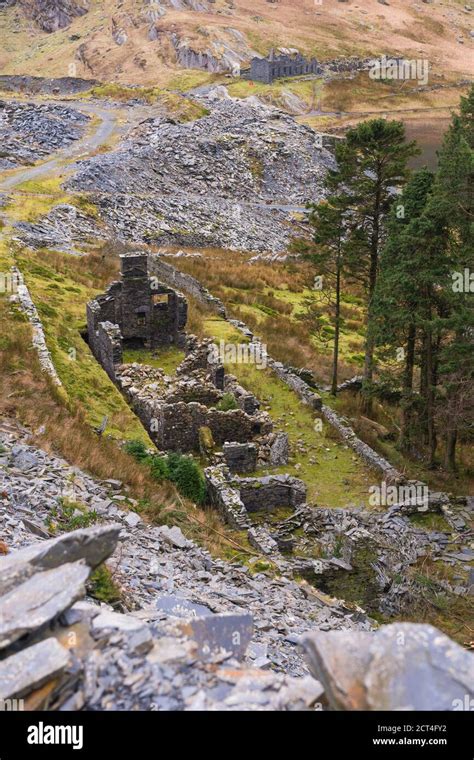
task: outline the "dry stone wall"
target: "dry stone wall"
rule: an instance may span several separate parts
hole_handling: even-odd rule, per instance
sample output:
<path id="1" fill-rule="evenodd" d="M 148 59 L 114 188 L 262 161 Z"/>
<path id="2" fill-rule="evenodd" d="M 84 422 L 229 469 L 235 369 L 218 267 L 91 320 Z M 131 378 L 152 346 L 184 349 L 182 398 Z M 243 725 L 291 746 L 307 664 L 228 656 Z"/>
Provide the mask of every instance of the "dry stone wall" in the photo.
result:
<path id="1" fill-rule="evenodd" d="M 185 290 L 200 302 L 214 310 L 216 313 L 225 318 L 226 314 L 224 305 L 222 301 L 214 296 L 195 278 L 188 274 L 181 272 L 171 265 L 164 261 L 162 257 L 158 255 L 149 257 L 149 271 L 160 279 L 169 284 L 170 286 Z"/>
<path id="2" fill-rule="evenodd" d="M 16 292 L 10 299 L 18 304 L 27 317 L 32 327 L 32 338 L 33 346 L 37 352 L 41 368 L 51 379 L 56 386 L 62 386 L 62 383 L 57 373 L 52 360 L 50 352 L 47 346 L 43 326 L 37 310 L 26 285 L 23 276 L 18 268 L 12 267 L 12 275 L 16 284 Z"/>
<path id="3" fill-rule="evenodd" d="M 267 364 L 287 386 L 291 388 L 305 404 L 322 413 L 327 422 L 337 430 L 345 442 L 371 467 L 380 472 L 387 482 L 399 482 L 404 480 L 404 476 L 386 460 L 367 444 L 357 437 L 355 433 L 345 420 L 327 405 L 323 405 L 321 397 L 316 393 L 304 379 L 291 368 L 273 359 L 267 355 Z M 256 351 L 262 351 L 262 344 L 254 336 L 251 330 L 244 322 L 224 316 L 226 320 L 242 333 L 242 335 L 256 345 Z M 165 280 L 170 281 L 175 277 L 182 275 L 183 279 L 179 279 L 181 286 L 184 290 L 188 289 L 187 275 L 183 275 L 170 264 L 166 264 L 165 268 L 160 270 Z M 200 283 L 192 277 L 194 289 Z M 155 262 L 157 257 L 152 257 Z"/>

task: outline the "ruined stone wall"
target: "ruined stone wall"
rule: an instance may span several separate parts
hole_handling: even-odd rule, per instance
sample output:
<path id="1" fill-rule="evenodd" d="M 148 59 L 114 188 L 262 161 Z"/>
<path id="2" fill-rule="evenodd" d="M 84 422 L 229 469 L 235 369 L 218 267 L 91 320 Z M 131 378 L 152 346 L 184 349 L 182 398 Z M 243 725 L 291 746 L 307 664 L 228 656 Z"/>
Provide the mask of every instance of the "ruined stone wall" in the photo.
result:
<path id="1" fill-rule="evenodd" d="M 199 429 L 204 426 L 210 429 L 215 443 L 220 446 L 229 441 L 244 443 L 257 436 L 271 431 L 272 424 L 268 415 L 261 415 L 254 417 L 248 415 L 240 409 L 225 412 L 212 408 L 208 408 L 202 404 L 195 402 L 188 403 L 180 402 L 173 404 L 164 403 L 155 405 L 156 418 L 155 429 L 149 432 L 159 449 L 177 451 L 199 451 Z M 143 417 L 144 421 L 149 417 L 148 411 Z"/>
<path id="2" fill-rule="evenodd" d="M 273 82 L 274 78 L 300 76 L 307 74 L 316 74 L 321 72 L 321 68 L 316 59 L 307 59 L 300 55 L 293 56 L 285 55 L 279 55 L 266 58 L 254 57 L 251 61 L 250 69 L 243 72 L 244 78 L 248 78 L 268 84 Z"/>
<path id="3" fill-rule="evenodd" d="M 247 473 L 254 472 L 257 467 L 257 463 L 258 449 L 256 443 L 245 443 L 229 442 L 223 444 L 223 453 L 225 462 L 230 471 L 234 473 Z"/>
<path id="4" fill-rule="evenodd" d="M 167 263 L 158 255 L 153 255 L 149 257 L 148 266 L 149 273 L 155 276 L 172 287 L 176 287 L 184 290 L 189 293 L 200 302 L 214 310 L 220 316 L 225 317 L 225 309 L 224 305 L 220 299 L 214 297 L 200 282 L 190 275 L 181 272 L 171 265 Z"/>
<path id="5" fill-rule="evenodd" d="M 207 496 L 209 503 L 218 511 L 225 522 L 233 528 L 237 530 L 249 530 L 250 524 L 247 512 L 240 498 L 238 491 L 229 481 L 228 476 L 228 471 L 224 464 L 219 466 L 206 468 L 205 473 Z"/>
<path id="6" fill-rule="evenodd" d="M 234 376 L 230 375 L 225 375 L 224 384 L 224 390 L 233 394 L 239 407 L 248 414 L 253 414 L 260 409 L 260 402 L 255 396 L 255 395 L 248 391 L 239 384 Z"/>
<path id="7" fill-rule="evenodd" d="M 306 502 L 306 486 L 303 481 L 288 475 L 281 475 L 245 478 L 236 477 L 231 475 L 226 465 L 222 465 L 208 467 L 204 471 L 209 502 L 220 510 L 225 520 L 231 524 L 235 521 L 235 511 L 248 522 L 247 512 L 271 511 L 280 507 L 296 508 Z"/>
<path id="8" fill-rule="evenodd" d="M 116 382 L 116 366 L 122 364 L 122 341 L 120 331 L 118 327 L 110 322 L 101 322 L 99 324 L 94 347 L 96 357 L 113 382 Z"/>
<path id="9" fill-rule="evenodd" d="M 336 412 L 323 404 L 322 409 L 323 417 L 337 430 L 343 439 L 369 466 L 382 472 L 383 478 L 389 483 L 400 482 L 405 479 L 403 475 L 393 467 L 390 463 L 367 444 L 357 437 L 353 429 Z"/>
<path id="10" fill-rule="evenodd" d="M 42 323 L 35 305 L 32 299 L 21 272 L 17 267 L 12 267 L 12 274 L 17 284 L 17 292 L 11 298 L 11 300 L 18 303 L 21 309 L 26 316 L 32 328 L 32 340 L 33 346 L 37 352 L 40 365 L 43 371 L 47 373 L 56 386 L 62 386 L 62 383 L 57 373 L 49 350 L 47 346 L 46 340 Z"/>
<path id="11" fill-rule="evenodd" d="M 106 291 L 87 305 L 87 312 L 89 343 L 94 354 L 97 355 L 95 344 L 99 322 L 110 322 L 118 326 L 125 341 L 138 341 L 150 348 L 171 344 L 184 345 L 185 339 L 184 329 L 187 319 L 187 301 L 182 294 L 159 282 L 156 277 L 150 277 L 148 270 L 148 256 L 140 252 L 135 254 L 125 254 L 120 257 L 122 280 L 112 283 Z"/>
<path id="12" fill-rule="evenodd" d="M 288 475 L 272 475 L 255 478 L 235 478 L 232 482 L 239 492 L 241 500 L 248 512 L 269 511 L 282 507 L 289 507 L 294 508 L 306 502 L 306 486 L 303 481 Z"/>

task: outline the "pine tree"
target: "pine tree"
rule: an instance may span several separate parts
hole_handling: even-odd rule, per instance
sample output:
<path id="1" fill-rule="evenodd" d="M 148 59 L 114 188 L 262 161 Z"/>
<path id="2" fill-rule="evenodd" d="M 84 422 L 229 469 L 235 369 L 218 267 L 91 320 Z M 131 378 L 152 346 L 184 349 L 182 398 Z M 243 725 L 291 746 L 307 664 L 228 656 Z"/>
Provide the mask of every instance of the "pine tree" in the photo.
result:
<path id="1" fill-rule="evenodd" d="M 429 334 L 436 349 L 432 385 L 440 385 L 442 393 L 437 405 L 432 393 L 427 395 L 428 432 L 433 429 L 436 415 L 445 435 L 445 466 L 455 469 L 455 452 L 459 433 L 469 429 L 468 405 L 474 389 L 474 352 L 472 348 L 474 324 L 473 296 L 474 286 L 469 277 L 474 271 L 474 86 L 467 97 L 461 99 L 460 116 L 454 116 L 445 137 L 439 156 L 439 167 L 426 214 L 431 224 L 432 234 L 428 236 L 428 252 L 438 251 L 442 245 L 444 256 L 444 270 L 438 274 L 438 310 L 429 327 Z"/>
<path id="2" fill-rule="evenodd" d="M 392 350 L 401 340 L 405 349 L 405 364 L 402 385 L 402 421 L 401 444 L 405 450 L 421 439 L 428 448 L 428 462 L 434 467 L 439 435 L 442 429 L 445 440 L 445 466 L 454 469 L 457 442 L 460 433 L 465 436 L 472 425 L 472 398 L 474 387 L 474 353 L 471 346 L 474 329 L 471 282 L 468 278 L 474 266 L 473 253 L 474 206 L 473 201 L 474 161 L 473 145 L 474 129 L 474 87 L 469 96 L 461 100 L 461 116 L 454 116 L 439 153 L 439 165 L 434 181 L 426 170 L 416 173 L 409 182 L 401 198 L 404 218 L 400 220 L 392 212 L 387 243 L 381 257 L 381 270 L 374 297 L 375 334 L 379 343 L 391 344 Z M 419 393 L 414 390 L 414 372 L 416 366 L 419 372 Z"/>
<path id="3" fill-rule="evenodd" d="M 377 280 L 380 254 L 386 239 L 386 226 L 387 216 L 396 197 L 396 189 L 404 184 L 408 176 L 407 161 L 418 152 L 414 142 L 406 143 L 404 125 L 400 122 L 375 119 L 359 124 L 356 128 L 348 130 L 345 141 L 336 148 L 337 172 L 332 173 L 330 181 L 344 186 L 346 208 L 351 211 L 351 227 L 348 238 L 347 253 L 353 275 L 361 277 L 367 291 L 368 309 L 368 320 L 364 367 L 364 386 L 366 411 L 370 411 L 373 374 L 374 335 L 371 328 L 372 314 L 372 302 Z"/>
<path id="4" fill-rule="evenodd" d="M 422 316 L 426 310 L 426 304 L 423 298 L 427 277 L 426 268 L 430 266 L 421 243 L 425 229 L 425 222 L 422 218 L 433 182 L 433 174 L 424 168 L 412 175 L 390 216 L 387 242 L 381 255 L 380 272 L 373 298 L 373 323 L 374 337 L 378 343 L 391 345 L 392 354 L 400 355 L 404 362 L 402 381 L 402 418 L 400 446 L 404 451 L 413 448 L 413 414 L 416 401 L 414 390 L 414 373 L 416 361 L 416 347 L 420 332 Z"/>
<path id="5" fill-rule="evenodd" d="M 331 393 L 336 396 L 338 381 L 339 342 L 341 323 L 341 295 L 342 279 L 344 268 L 344 248 L 347 231 L 347 211 L 345 207 L 344 200 L 340 195 L 332 195 L 328 201 L 324 201 L 319 204 L 312 204 L 309 218 L 313 231 L 312 243 L 299 241 L 298 247 L 304 258 L 310 261 L 315 266 L 316 277 L 327 278 L 334 289 L 334 330 L 333 361 L 331 379 Z"/>

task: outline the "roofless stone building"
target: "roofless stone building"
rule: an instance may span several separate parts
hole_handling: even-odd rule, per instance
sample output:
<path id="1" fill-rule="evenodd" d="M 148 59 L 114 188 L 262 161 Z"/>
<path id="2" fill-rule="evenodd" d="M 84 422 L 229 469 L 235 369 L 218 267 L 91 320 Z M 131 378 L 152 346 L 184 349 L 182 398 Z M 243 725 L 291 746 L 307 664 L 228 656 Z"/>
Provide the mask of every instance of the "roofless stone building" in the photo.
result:
<path id="1" fill-rule="evenodd" d="M 184 330 L 187 319 L 187 301 L 181 293 L 165 285 L 148 272 L 148 258 L 146 254 L 139 252 L 121 255 L 121 280 L 112 283 L 104 294 L 100 295 L 87 305 L 87 313 L 89 344 L 94 354 L 100 354 L 100 337 L 99 326 L 104 323 L 109 323 L 120 331 L 120 336 L 124 346 L 154 348 L 172 344 L 183 345 L 185 337 Z"/>
<path id="2" fill-rule="evenodd" d="M 241 75 L 245 78 L 270 84 L 277 78 L 299 76 L 306 74 L 317 74 L 322 73 L 322 68 L 315 58 L 309 59 L 305 58 L 302 54 L 296 51 L 288 54 L 284 53 L 278 54 L 272 49 L 268 57 L 264 58 L 258 57 L 254 57 L 251 61 L 250 68 L 241 71 Z"/>

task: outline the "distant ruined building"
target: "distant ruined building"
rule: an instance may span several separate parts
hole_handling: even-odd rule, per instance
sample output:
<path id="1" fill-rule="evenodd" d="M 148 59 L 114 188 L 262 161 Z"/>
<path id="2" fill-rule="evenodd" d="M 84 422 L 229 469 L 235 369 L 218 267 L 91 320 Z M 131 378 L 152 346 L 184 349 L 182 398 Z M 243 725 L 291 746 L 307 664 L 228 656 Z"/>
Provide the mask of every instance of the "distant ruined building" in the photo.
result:
<path id="1" fill-rule="evenodd" d="M 267 58 L 255 57 L 251 60 L 251 67 L 241 71 L 241 76 L 245 78 L 270 84 L 277 78 L 284 77 L 300 76 L 307 74 L 318 74 L 322 73 L 322 68 L 315 58 L 307 59 L 299 52 L 282 53 L 277 55 L 273 49 Z"/>

